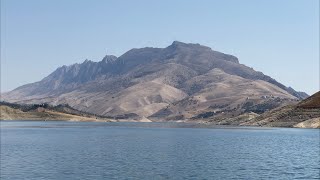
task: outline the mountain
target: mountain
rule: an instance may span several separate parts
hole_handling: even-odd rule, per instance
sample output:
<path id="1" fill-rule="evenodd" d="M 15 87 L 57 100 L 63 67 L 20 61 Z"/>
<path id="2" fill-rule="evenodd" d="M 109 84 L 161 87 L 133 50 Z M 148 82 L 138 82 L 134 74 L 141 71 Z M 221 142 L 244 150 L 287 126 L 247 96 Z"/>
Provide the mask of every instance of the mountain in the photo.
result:
<path id="1" fill-rule="evenodd" d="M 174 41 L 171 45 L 165 48 L 153 48 L 149 47 L 130 50 L 119 57 L 106 55 L 99 63 L 87 60 L 80 64 L 74 64 L 70 66 L 62 66 L 40 81 L 22 86 L 10 92 L 2 94 L 2 99 L 9 102 L 22 103 L 48 103 L 53 105 L 68 104 L 73 108 L 91 113 L 125 119 L 149 119 L 153 121 L 169 120 L 194 119 L 204 118 L 222 115 L 234 116 L 248 112 L 262 113 L 273 108 L 289 104 L 293 104 L 299 100 L 308 97 L 305 93 L 298 92 L 291 88 L 285 86 L 274 79 L 240 63 L 238 59 L 234 56 L 215 51 L 208 47 L 197 44 L 190 44 Z"/>
<path id="2" fill-rule="evenodd" d="M 287 127 L 291 127 L 314 128 L 320 128 L 320 91 L 295 105 L 286 106 L 274 109 L 273 111 L 266 112 L 255 118 L 252 118 L 250 121 L 244 122 L 240 125 L 251 125 L 266 126 Z"/>

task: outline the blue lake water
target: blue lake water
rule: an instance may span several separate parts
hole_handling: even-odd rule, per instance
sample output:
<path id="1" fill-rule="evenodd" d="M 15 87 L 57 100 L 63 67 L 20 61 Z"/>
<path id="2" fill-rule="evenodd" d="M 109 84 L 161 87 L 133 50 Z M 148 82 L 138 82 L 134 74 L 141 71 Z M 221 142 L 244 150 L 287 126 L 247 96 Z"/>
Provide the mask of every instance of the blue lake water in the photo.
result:
<path id="1" fill-rule="evenodd" d="M 320 138 L 319 129 L 258 128 L 232 127 L 221 127 L 200 125 L 169 123 L 109 123 L 87 122 L 71 122 L 1 121 L 1 163 L 0 180 L 11 179 L 15 180 L 22 179 L 140 179 L 320 179 Z"/>

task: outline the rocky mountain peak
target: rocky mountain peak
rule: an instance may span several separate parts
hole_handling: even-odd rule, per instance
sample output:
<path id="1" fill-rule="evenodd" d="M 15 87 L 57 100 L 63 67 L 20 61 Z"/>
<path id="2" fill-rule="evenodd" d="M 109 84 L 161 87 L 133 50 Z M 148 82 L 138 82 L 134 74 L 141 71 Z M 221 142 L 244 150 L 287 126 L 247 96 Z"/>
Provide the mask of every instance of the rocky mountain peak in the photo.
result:
<path id="1" fill-rule="evenodd" d="M 183 42 L 177 41 L 172 41 L 174 42 L 170 45 L 175 46 L 185 46 L 188 44 Z"/>
<path id="2" fill-rule="evenodd" d="M 113 55 L 106 55 L 102 60 L 102 62 L 107 63 L 111 63 L 116 61 L 117 59 L 117 57 Z"/>
<path id="3" fill-rule="evenodd" d="M 96 114 L 112 116 L 123 115 L 138 115 L 142 117 L 156 117 L 162 119 L 169 117 L 182 118 L 192 118 L 207 112 L 235 112 L 240 113 L 244 111 L 254 110 L 258 112 L 279 106 L 285 102 L 293 102 L 297 98 L 301 98 L 301 94 L 291 88 L 290 89 L 268 76 L 249 67 L 239 63 L 235 56 L 212 50 L 211 48 L 198 44 L 186 43 L 175 41 L 166 48 L 133 48 L 119 57 L 107 55 L 99 62 L 94 62 L 87 60 L 80 64 L 75 64 L 59 68 L 41 81 L 23 86 L 12 91 L 3 96 L 6 101 L 32 103 L 46 103 L 69 104 L 75 108 Z"/>
<path id="4" fill-rule="evenodd" d="M 83 63 L 84 64 L 85 63 L 89 63 L 93 62 L 93 61 L 86 59 L 85 60 Z"/>
<path id="5" fill-rule="evenodd" d="M 169 46 L 167 47 L 170 48 L 184 48 L 193 49 L 202 48 L 204 51 L 204 49 L 207 50 L 211 50 L 211 48 L 206 46 L 203 46 L 197 43 L 186 43 L 178 41 L 173 41 L 173 43 Z"/>
<path id="6" fill-rule="evenodd" d="M 203 57 L 207 59 L 215 60 L 220 59 L 226 61 L 234 62 L 235 63 L 239 63 L 238 58 L 232 55 L 227 54 L 212 50 L 211 48 L 197 43 L 186 43 L 178 41 L 174 41 L 171 45 L 164 49 L 166 52 L 167 53 L 171 55 L 182 54 L 189 56 L 199 57 Z M 195 58 L 193 59 L 197 59 L 199 58 Z"/>

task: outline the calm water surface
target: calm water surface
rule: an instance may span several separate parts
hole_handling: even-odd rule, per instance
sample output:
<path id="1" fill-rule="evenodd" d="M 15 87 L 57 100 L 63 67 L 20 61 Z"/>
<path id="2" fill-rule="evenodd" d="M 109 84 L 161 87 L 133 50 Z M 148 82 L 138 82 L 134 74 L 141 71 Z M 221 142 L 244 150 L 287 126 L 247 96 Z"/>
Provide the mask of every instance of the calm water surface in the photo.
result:
<path id="1" fill-rule="evenodd" d="M 9 179 L 110 179 L 320 179 L 320 138 L 319 130 L 305 129 L 222 127 L 169 123 L 129 123 L 65 122 L 43 122 L 1 121 L 1 172 L 0 179 L 4 180 Z"/>

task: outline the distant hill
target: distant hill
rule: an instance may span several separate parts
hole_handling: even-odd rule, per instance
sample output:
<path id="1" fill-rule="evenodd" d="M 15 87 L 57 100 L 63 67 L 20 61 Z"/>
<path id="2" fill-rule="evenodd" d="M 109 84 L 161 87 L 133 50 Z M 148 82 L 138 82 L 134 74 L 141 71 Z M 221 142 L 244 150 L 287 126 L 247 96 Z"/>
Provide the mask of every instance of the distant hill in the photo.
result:
<path id="1" fill-rule="evenodd" d="M 294 104 L 299 100 L 306 98 L 306 94 L 285 86 L 274 79 L 240 63 L 237 57 L 212 50 L 211 48 L 197 44 L 189 44 L 176 41 L 165 48 L 153 48 L 149 47 L 130 50 L 119 57 L 106 55 L 99 63 L 87 60 L 80 64 L 60 67 L 42 80 L 34 83 L 24 85 L 10 92 L 2 94 L 1 99 L 12 103 L 33 104 L 47 103 L 52 105 L 69 104 L 72 108 L 88 113 L 115 118 L 152 120 L 153 121 L 172 121 L 187 119 L 192 120 L 222 116 L 229 117 L 234 117 L 244 113 L 253 112 L 259 114 L 278 107 L 290 104 Z"/>
<path id="2" fill-rule="evenodd" d="M 318 108 L 320 108 L 320 91 L 318 92 L 306 99 L 301 102 L 297 105 L 297 107 L 305 109 Z"/>
<path id="3" fill-rule="evenodd" d="M 19 104 L 3 102 L 0 102 L 0 120 L 62 120 L 85 121 L 113 121 L 109 118 L 105 117 L 97 116 L 79 111 L 72 108 L 67 105 L 63 105 L 53 106 L 46 104 L 34 104 L 30 105 L 26 104 Z"/>
<path id="4" fill-rule="evenodd" d="M 244 123 L 241 125 L 253 125 L 264 126 L 287 127 L 292 127 L 315 128 L 320 128 L 320 91 L 306 99 L 300 102 L 296 105 L 292 105 L 279 108 L 273 110 L 269 112 L 266 112 L 258 117 L 254 118 L 250 121 Z"/>

